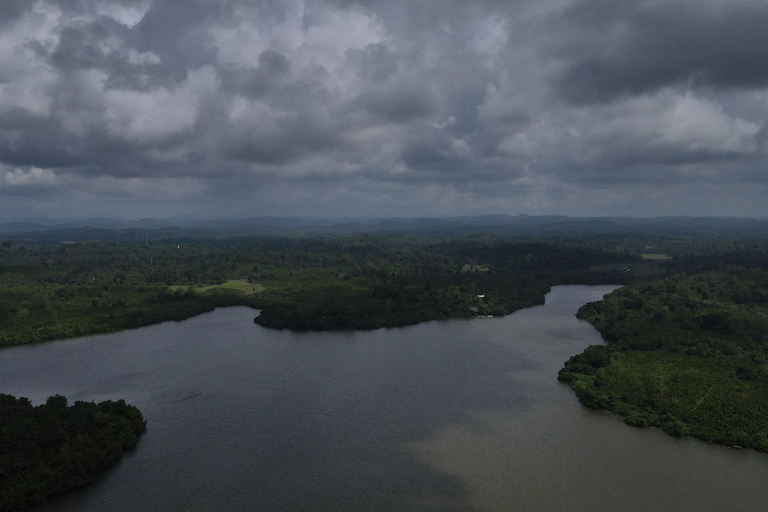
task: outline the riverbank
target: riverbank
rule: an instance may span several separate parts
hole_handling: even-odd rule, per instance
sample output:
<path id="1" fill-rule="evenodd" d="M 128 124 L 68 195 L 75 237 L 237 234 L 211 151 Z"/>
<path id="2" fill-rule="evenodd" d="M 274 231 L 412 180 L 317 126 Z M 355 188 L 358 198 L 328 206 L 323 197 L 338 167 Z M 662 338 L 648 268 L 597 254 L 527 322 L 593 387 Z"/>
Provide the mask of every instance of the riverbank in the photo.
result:
<path id="1" fill-rule="evenodd" d="M 518 310 L 544 303 L 544 298 L 551 288 L 546 280 L 527 276 L 495 274 L 449 274 L 400 277 L 396 279 L 358 280 L 338 284 L 312 283 L 301 288 L 268 289 L 246 294 L 242 290 L 217 287 L 203 290 L 116 286 L 84 288 L 68 295 L 56 296 L 57 290 L 34 292 L 45 299 L 44 293 L 58 298 L 45 300 L 42 312 L 35 304 L 36 299 L 28 297 L 15 306 L 16 315 L 0 328 L 0 346 L 14 346 L 92 334 L 108 333 L 170 321 L 180 321 L 221 307 L 246 306 L 262 310 L 253 322 L 268 328 L 301 331 L 344 331 L 399 327 L 433 320 L 466 319 L 482 315 L 504 316 Z"/>
<path id="2" fill-rule="evenodd" d="M 540 303 L 551 285 L 570 283 L 596 284 L 631 278 L 611 267 L 640 259 L 621 250 L 603 248 L 602 243 L 528 242 L 479 235 L 455 239 L 435 237 L 365 236 L 350 237 L 225 239 L 163 244 L 122 244 L 107 242 L 62 243 L 49 245 L 4 241 L 0 246 L 0 346 L 11 346 L 144 326 L 164 321 L 185 319 L 219 306 L 245 305 L 263 310 L 256 322 L 265 327 L 303 331 L 372 329 L 408 325 L 434 320 L 505 314 Z M 657 262 L 650 262 L 647 269 L 663 271 Z"/>
<path id="3" fill-rule="evenodd" d="M 414 325 L 425 321 L 472 318 L 481 315 L 503 316 L 519 310 L 544 303 L 546 294 L 551 288 L 547 280 L 528 276 L 497 274 L 449 274 L 439 275 L 405 276 L 394 279 L 371 280 L 354 285 L 317 287 L 283 293 L 261 294 L 257 300 L 261 313 L 253 322 L 268 328 L 302 331 L 334 331 L 367 330 Z"/>
<path id="4" fill-rule="evenodd" d="M 110 297 L 105 299 L 103 290 L 100 298 L 88 300 L 91 292 L 85 291 L 85 299 L 76 297 L 56 303 L 47 302 L 47 310 L 39 316 L 25 313 L 24 303 L 16 307 L 18 314 L 0 327 L 0 347 L 24 345 L 87 335 L 108 333 L 170 321 L 180 321 L 222 307 L 243 305 L 255 307 L 253 296 L 230 291 L 214 291 L 203 294 L 193 293 L 169 293 L 163 288 L 158 289 L 143 287 L 132 289 L 125 287 L 112 287 Z"/>
<path id="5" fill-rule="evenodd" d="M 657 427 L 674 436 L 688 436 L 719 444 L 753 448 L 768 453 L 768 271 L 731 268 L 692 275 L 679 275 L 645 284 L 628 286 L 614 292 L 601 301 L 584 305 L 577 315 L 594 325 L 608 342 L 608 346 L 594 346 L 568 360 L 559 374 L 559 379 L 569 384 L 585 406 L 612 412 L 622 418 L 627 425 Z"/>

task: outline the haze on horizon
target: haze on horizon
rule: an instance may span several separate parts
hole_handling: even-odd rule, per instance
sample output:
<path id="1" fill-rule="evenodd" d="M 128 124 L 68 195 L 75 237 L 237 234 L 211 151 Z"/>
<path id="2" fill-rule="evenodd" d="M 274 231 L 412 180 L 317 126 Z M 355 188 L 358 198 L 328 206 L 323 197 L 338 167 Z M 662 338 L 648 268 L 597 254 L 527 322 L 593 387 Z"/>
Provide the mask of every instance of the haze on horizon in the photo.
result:
<path id="1" fill-rule="evenodd" d="M 5 0 L 0 3 L 0 217 L 241 217 L 269 215 L 315 217 L 558 214 L 581 216 L 768 216 L 768 47 L 765 43 L 768 5 L 764 0 L 640 0 L 626 3 L 603 0 L 433 1 L 282 0 L 278 2 L 181 0 Z"/>

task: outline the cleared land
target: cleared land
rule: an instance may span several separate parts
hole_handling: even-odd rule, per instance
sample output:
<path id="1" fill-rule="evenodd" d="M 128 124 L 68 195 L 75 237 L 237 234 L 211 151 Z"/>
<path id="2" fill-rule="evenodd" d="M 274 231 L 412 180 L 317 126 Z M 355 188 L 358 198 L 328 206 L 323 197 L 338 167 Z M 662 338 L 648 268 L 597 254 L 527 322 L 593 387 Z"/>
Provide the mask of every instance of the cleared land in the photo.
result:
<path id="1" fill-rule="evenodd" d="M 266 288 L 262 285 L 254 283 L 251 283 L 245 280 L 229 280 L 222 284 L 218 285 L 204 285 L 191 287 L 187 285 L 175 285 L 167 287 L 172 291 L 182 290 L 183 291 L 192 288 L 195 292 L 202 293 L 216 289 L 234 290 L 241 291 L 247 295 L 264 291 Z"/>

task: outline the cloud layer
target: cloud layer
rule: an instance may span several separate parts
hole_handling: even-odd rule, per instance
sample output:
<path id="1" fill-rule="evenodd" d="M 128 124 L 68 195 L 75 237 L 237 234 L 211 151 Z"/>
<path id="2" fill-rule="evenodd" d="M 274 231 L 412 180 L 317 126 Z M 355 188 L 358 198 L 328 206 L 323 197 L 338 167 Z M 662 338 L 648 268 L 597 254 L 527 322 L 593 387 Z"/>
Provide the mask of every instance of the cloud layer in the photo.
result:
<path id="1" fill-rule="evenodd" d="M 768 215 L 768 169 L 766 123 L 768 116 L 768 46 L 764 44 L 768 5 L 763 0 L 643 0 L 626 3 L 605 0 L 419 1 L 286 0 L 277 2 L 178 0 L 6 0 L 0 3 L 0 215 L 223 216 L 272 215 L 440 215 L 482 213 L 559 213 L 585 215 Z"/>

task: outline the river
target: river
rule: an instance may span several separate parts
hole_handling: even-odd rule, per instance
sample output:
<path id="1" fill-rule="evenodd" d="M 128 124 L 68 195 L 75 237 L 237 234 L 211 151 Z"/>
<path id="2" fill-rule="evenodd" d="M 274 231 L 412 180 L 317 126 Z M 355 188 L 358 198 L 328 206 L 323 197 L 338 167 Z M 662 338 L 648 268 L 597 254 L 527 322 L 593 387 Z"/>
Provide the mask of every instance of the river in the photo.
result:
<path id="1" fill-rule="evenodd" d="M 225 308 L 193 318 L 107 335 L 98 335 L 0 351 L 1 391 L 42 403 L 50 394 L 64 394 L 71 400 L 125 399 L 141 408 L 149 427 L 138 446 L 92 485 L 54 500 L 32 511 L 382 511 L 697 511 L 756 511 L 768 507 L 768 456 L 747 450 L 734 450 L 627 426 L 613 417 L 582 408 L 570 389 L 555 379 L 565 359 L 602 339 L 590 325 L 573 316 L 580 305 L 599 298 L 614 287 L 563 286 L 552 289 L 545 304 L 501 318 L 426 323 L 411 327 L 347 333 L 299 333 L 269 330 L 253 324 L 253 309 Z"/>

